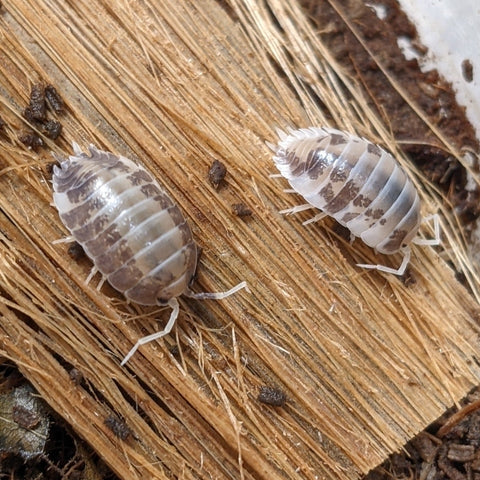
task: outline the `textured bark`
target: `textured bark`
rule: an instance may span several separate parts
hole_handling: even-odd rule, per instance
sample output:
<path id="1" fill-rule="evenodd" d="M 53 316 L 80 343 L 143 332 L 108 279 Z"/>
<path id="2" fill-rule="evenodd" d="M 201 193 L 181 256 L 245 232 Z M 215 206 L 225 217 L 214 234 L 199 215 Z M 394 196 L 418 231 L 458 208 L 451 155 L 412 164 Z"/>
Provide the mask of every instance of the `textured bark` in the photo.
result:
<path id="1" fill-rule="evenodd" d="M 395 267 L 401 258 L 377 255 L 358 240 L 352 245 L 330 219 L 305 227 L 300 223 L 312 213 L 283 217 L 277 211 L 299 202 L 299 197 L 283 192 L 286 182 L 268 175 L 275 172 L 266 141 L 276 142 L 275 128 L 328 124 L 368 137 L 398 152 L 384 125 L 369 110 L 357 88 L 342 72 L 319 41 L 301 10 L 289 1 L 271 0 L 269 11 L 261 2 L 233 0 L 227 7 L 210 0 L 183 2 L 12 0 L 2 8 L 0 20 L 0 99 L 4 126 L 0 134 L 0 339 L 1 355 L 12 360 L 48 403 L 82 436 L 121 478 L 233 478 L 258 479 L 289 478 L 356 478 L 374 467 L 466 394 L 478 381 L 478 306 L 445 262 L 463 257 L 458 238 L 444 221 L 444 243 L 441 249 L 413 247 L 412 270 L 416 283 L 407 287 L 398 277 L 357 269 L 356 263 L 383 263 Z M 74 260 L 67 255 L 68 245 L 51 243 L 67 234 L 51 203 L 50 150 L 68 156 L 72 140 L 84 147 L 90 143 L 140 161 L 157 176 L 190 221 L 196 239 L 203 250 L 194 291 L 223 291 L 245 279 L 251 288 L 219 302 L 180 298 L 181 310 L 175 332 L 163 340 L 142 346 L 123 369 L 118 364 L 139 337 L 163 328 L 169 311 L 129 304 L 108 285 L 97 291 L 98 277 L 85 284 L 91 266 L 88 259 Z M 63 124 L 63 135 L 55 142 L 43 137 L 47 148 L 30 151 L 17 140 L 25 124 L 20 112 L 28 105 L 31 86 L 40 81 L 54 85 L 65 102 L 64 113 L 48 113 Z M 288 396 L 284 406 L 272 407 L 256 400 L 261 386 L 280 388 Z M 124 419 L 132 433 L 125 441 L 116 437 L 103 421 L 113 414 Z M 217 191 L 207 177 L 215 158 L 223 162 L 229 172 Z M 439 208 L 429 189 L 415 176 L 428 213 Z M 254 214 L 242 219 L 230 210 L 237 203 L 245 204 Z M 76 385 L 67 373 L 72 366 L 81 371 L 86 382 Z"/>

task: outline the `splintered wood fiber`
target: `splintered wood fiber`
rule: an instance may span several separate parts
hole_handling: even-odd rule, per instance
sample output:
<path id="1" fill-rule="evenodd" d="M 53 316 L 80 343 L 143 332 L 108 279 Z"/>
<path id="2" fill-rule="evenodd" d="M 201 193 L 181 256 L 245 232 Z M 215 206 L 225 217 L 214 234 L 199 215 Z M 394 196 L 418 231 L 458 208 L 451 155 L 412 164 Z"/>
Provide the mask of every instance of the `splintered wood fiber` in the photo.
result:
<path id="1" fill-rule="evenodd" d="M 416 284 L 406 285 L 397 277 L 357 268 L 355 263 L 381 263 L 397 267 L 402 256 L 379 256 L 357 239 L 352 245 L 331 219 L 302 227 L 312 211 L 282 217 L 277 211 L 302 202 L 298 196 L 285 192 L 286 181 L 268 176 L 275 171 L 267 141 L 277 142 L 276 128 L 328 125 L 367 137 L 398 153 L 386 127 L 371 113 L 357 88 L 339 69 L 296 4 L 287 0 L 253 1 L 98 1 L 10 0 L 0 10 L 0 79 L 1 115 L 6 124 L 0 133 L 0 354 L 14 362 L 53 409 L 102 457 L 121 479 L 169 478 L 266 479 L 355 479 L 378 464 L 465 395 L 478 381 L 478 307 L 473 295 L 460 285 L 446 262 L 457 264 L 464 251 L 443 216 L 443 242 L 440 248 L 414 246 L 411 265 Z M 98 291 L 99 275 L 85 284 L 92 263 L 86 258 L 73 260 L 67 253 L 69 244 L 51 242 L 68 235 L 51 203 L 51 150 L 64 157 L 72 153 L 72 140 L 85 149 L 89 143 L 144 163 L 183 211 L 203 252 L 194 291 L 223 291 L 246 279 L 250 288 L 221 301 L 180 298 L 180 314 L 175 329 L 166 338 L 141 347 L 124 368 L 118 364 L 139 337 L 162 329 L 170 309 L 132 305 L 106 284 Z M 50 114 L 61 122 L 64 130 L 57 142 L 43 138 L 46 147 L 31 151 L 18 141 L 19 132 L 27 127 L 21 117 L 32 85 L 40 81 L 54 85 L 65 101 L 64 114 Z M 430 187 L 412 170 L 427 215 L 441 208 Z M 263 385 L 286 393 L 286 404 L 276 407 L 257 401 L 257 396 Z M 124 419 L 133 434 L 122 441 L 103 422 L 112 414 Z M 216 190 L 207 179 L 213 160 L 223 161 L 228 171 L 223 185 Z M 232 213 L 232 204 L 245 204 L 254 214 L 241 218 Z M 67 373 L 73 366 L 83 374 L 84 382 L 75 385 Z M 426 225 L 421 234 L 433 235 Z"/>

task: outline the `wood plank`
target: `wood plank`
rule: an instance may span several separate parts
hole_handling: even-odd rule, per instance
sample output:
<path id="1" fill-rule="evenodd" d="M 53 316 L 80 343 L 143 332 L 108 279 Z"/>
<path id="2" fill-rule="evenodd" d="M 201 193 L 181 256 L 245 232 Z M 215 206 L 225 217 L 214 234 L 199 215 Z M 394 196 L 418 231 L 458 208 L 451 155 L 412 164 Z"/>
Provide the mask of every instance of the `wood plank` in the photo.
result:
<path id="1" fill-rule="evenodd" d="M 15 362 L 51 406 L 100 454 L 120 478 L 358 478 L 430 423 L 478 383 L 478 306 L 445 263 L 461 250 L 447 224 L 444 250 L 414 247 L 412 266 L 417 284 L 406 287 L 397 277 L 357 269 L 357 262 L 375 262 L 380 258 L 358 240 L 351 246 L 330 219 L 304 228 L 301 223 L 309 213 L 283 218 L 277 211 L 299 202 L 297 197 L 281 192 L 286 183 L 268 176 L 275 170 L 265 140 L 276 141 L 275 127 L 327 123 L 327 113 L 337 127 L 380 138 L 395 152 L 384 126 L 371 117 L 361 97 L 342 98 L 342 91 L 354 90 L 319 44 L 313 44 L 305 16 L 288 1 L 270 1 L 270 9 L 286 21 L 282 33 L 261 3 L 232 1 L 230 11 L 209 0 L 193 2 L 90 2 L 83 0 L 60 6 L 52 0 L 11 0 L 1 15 L 0 70 L 1 115 L 7 123 L 0 139 L 0 220 L 1 354 Z M 71 140 L 85 146 L 90 143 L 140 161 L 153 171 L 185 213 L 203 250 L 195 291 L 222 291 L 245 279 L 251 288 L 220 302 L 181 299 L 181 314 L 174 334 L 141 348 L 123 369 L 118 364 L 139 336 L 158 330 L 168 317 L 168 310 L 130 305 L 108 285 L 97 291 L 97 279 L 85 286 L 90 264 L 87 260 L 74 261 L 66 255 L 67 246 L 51 243 L 66 233 L 50 201 L 49 149 L 68 156 Z M 26 150 L 15 138 L 22 127 L 20 116 L 32 83 L 41 79 L 56 86 L 66 101 L 68 111 L 59 118 L 65 129 L 60 141 L 36 152 Z M 263 384 L 283 389 L 289 399 L 283 408 L 262 405 L 255 397 Z M 135 435 L 123 443 L 102 423 L 111 411 L 124 418 Z M 214 158 L 221 159 L 228 167 L 227 185 L 217 191 L 208 183 L 207 172 Z M 242 201 L 255 212 L 252 218 L 242 220 L 231 213 L 231 205 Z M 67 374 L 72 365 L 83 373 L 89 388 L 74 385 Z M 304 82 L 314 79 L 326 107 L 322 111 Z M 439 208 L 417 177 L 428 212 Z M 294 52 L 304 70 L 288 62 Z M 293 17 L 298 38 L 286 28 Z M 177 344 L 182 355 L 170 353 Z M 397 256 L 384 262 L 399 263 Z"/>

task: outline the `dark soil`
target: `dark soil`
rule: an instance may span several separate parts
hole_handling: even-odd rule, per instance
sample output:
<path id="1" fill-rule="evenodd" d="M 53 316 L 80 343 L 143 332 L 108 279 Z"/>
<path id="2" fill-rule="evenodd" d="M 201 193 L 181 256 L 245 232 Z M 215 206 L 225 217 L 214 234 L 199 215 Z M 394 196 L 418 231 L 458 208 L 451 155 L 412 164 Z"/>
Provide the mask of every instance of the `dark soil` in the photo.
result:
<path id="1" fill-rule="evenodd" d="M 438 480 L 480 480 L 480 390 L 476 389 L 468 397 L 459 411 L 447 413 L 423 432 L 410 441 L 405 447 L 405 451 L 393 455 L 381 466 L 369 473 L 363 480 L 419 479 Z"/>
<path id="2" fill-rule="evenodd" d="M 71 430 L 70 426 L 53 411 L 34 390 L 32 386 L 24 379 L 15 366 L 11 365 L 6 361 L 0 359 L 0 479 L 17 480 L 74 480 L 89 479 L 118 480 L 117 476 L 110 470 L 90 447 Z M 122 439 L 128 437 L 129 431 L 121 420 L 110 416 L 106 421 L 115 435 Z M 77 378 L 81 384 L 83 378 Z"/>
<path id="3" fill-rule="evenodd" d="M 465 191 L 466 172 L 460 163 L 443 149 L 432 132 L 391 84 L 384 71 L 402 86 L 407 95 L 438 129 L 460 150 L 469 149 L 478 152 L 478 144 L 472 127 L 466 119 L 464 109 L 457 105 L 451 86 L 434 71 L 422 73 L 416 60 L 406 61 L 397 44 L 398 36 L 408 37 L 420 53 L 424 49 L 416 37 L 416 30 L 394 0 L 382 0 L 381 4 L 386 7 L 386 17 L 383 21 L 363 2 L 351 0 L 301 0 L 303 7 L 320 33 L 321 38 L 344 68 L 364 86 L 365 96 L 369 98 L 370 105 L 391 129 L 396 138 L 403 142 L 404 151 L 432 182 L 438 186 L 460 215 L 466 229 L 480 214 L 480 191 Z M 403 452 L 392 455 L 384 464 L 368 474 L 363 480 L 412 479 L 441 480 L 480 480 L 480 394 L 478 390 L 469 396 L 463 408 L 457 413 L 449 412 L 408 443 Z M 469 64 L 467 59 L 464 69 L 468 82 Z M 361 42 L 363 42 L 378 61 L 374 61 Z"/>
<path id="4" fill-rule="evenodd" d="M 364 94 L 369 100 L 370 105 L 390 128 L 397 139 L 403 143 L 402 148 L 431 181 L 439 186 L 465 223 L 471 222 L 480 215 L 480 191 L 470 192 L 465 191 L 466 172 L 460 163 L 441 147 L 439 141 L 424 122 L 391 84 L 384 71 L 400 85 L 408 97 L 429 120 L 437 128 L 460 150 L 469 149 L 477 152 L 479 147 L 473 128 L 466 119 L 464 109 L 457 104 L 450 84 L 441 78 L 436 71 L 422 73 L 416 60 L 406 60 L 397 44 L 397 37 L 408 37 L 419 52 L 425 51 L 416 36 L 416 30 L 394 0 L 382 0 L 381 4 L 386 7 L 386 19 L 380 20 L 372 9 L 360 1 L 318 0 L 301 0 L 303 6 L 320 33 L 322 40 L 343 67 L 364 86 Z M 373 55 L 366 50 L 362 43 L 368 48 Z M 379 3 L 373 0 L 371 4 Z"/>

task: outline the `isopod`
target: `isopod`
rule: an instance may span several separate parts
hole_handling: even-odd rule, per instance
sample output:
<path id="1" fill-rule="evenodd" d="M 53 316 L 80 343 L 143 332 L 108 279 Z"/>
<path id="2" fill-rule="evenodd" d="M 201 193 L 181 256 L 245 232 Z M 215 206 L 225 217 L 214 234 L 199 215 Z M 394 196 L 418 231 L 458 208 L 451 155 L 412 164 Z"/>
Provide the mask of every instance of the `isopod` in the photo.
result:
<path id="1" fill-rule="evenodd" d="M 197 246 L 194 242 L 190 228 L 179 208 L 145 168 L 122 156 L 99 150 L 91 144 L 89 148 L 90 155 L 83 153 L 77 144 L 73 143 L 74 155 L 67 159 L 57 158 L 61 166 L 54 166 L 52 180 L 54 192 L 53 201 L 63 223 L 72 235 L 65 240 L 78 241 L 94 265 L 87 281 L 99 270 L 103 277 L 101 284 L 106 280 L 130 301 L 144 305 L 169 305 L 172 309 L 169 320 L 163 330 L 139 339 L 120 364 L 124 365 L 141 345 L 165 336 L 171 331 L 179 312 L 178 296 L 184 295 L 198 299 L 222 299 L 247 286 L 245 281 L 225 292 L 209 293 L 195 293 L 189 288 L 197 267 Z"/>
<path id="2" fill-rule="evenodd" d="M 275 152 L 274 161 L 281 175 L 287 179 L 294 192 L 300 194 L 308 203 L 279 212 L 293 213 L 312 208 L 318 208 L 323 212 L 304 223 L 319 220 L 326 215 L 331 216 L 350 231 L 353 237 L 360 237 L 364 243 L 383 254 L 403 253 L 403 260 L 398 270 L 381 265 L 358 264 L 364 268 L 373 268 L 396 275 L 402 275 L 410 260 L 410 243 L 426 245 L 438 245 L 440 240 L 438 215 L 422 218 L 420 198 L 414 184 L 391 154 L 367 140 L 349 133 L 326 127 L 311 127 L 297 130 L 277 131 L 280 138 L 278 145 L 266 143 Z M 421 224 L 431 218 L 434 222 L 435 238 L 427 240 L 416 236 Z"/>

